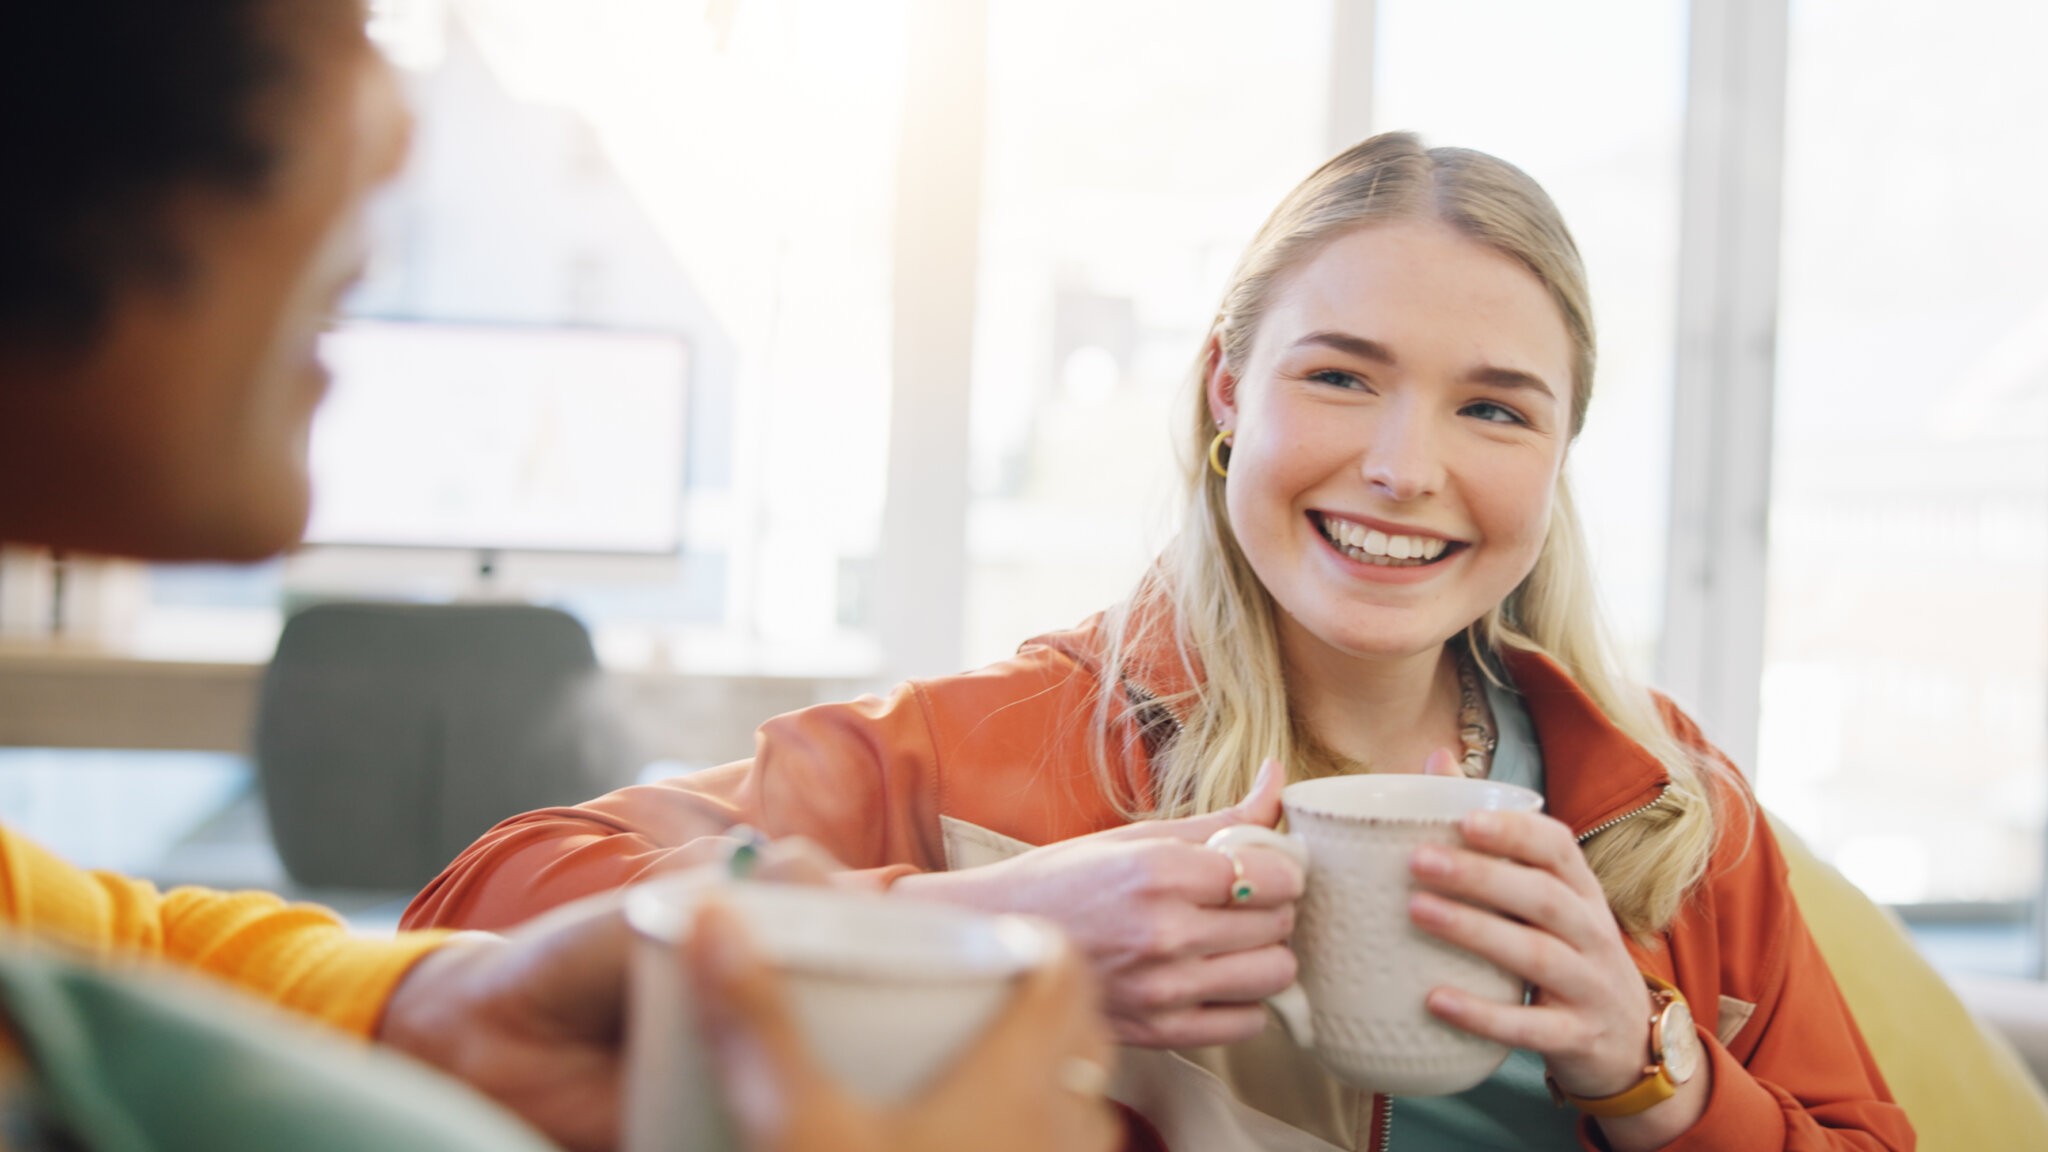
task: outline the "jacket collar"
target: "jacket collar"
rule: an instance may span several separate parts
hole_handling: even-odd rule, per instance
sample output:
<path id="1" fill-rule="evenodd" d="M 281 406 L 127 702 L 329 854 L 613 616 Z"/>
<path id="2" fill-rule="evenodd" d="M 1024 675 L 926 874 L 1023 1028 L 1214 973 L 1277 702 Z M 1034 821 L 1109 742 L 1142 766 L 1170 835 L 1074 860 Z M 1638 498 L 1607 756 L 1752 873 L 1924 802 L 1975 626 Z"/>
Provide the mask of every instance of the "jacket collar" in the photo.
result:
<path id="1" fill-rule="evenodd" d="M 1649 751 L 1621 731 L 1561 666 L 1544 654 L 1508 650 L 1503 655 L 1508 679 L 1528 710 L 1543 760 L 1547 811 L 1583 837 L 1606 824 L 1654 803 L 1669 783 L 1668 773 Z M 1119 678 L 1128 695 L 1139 701 L 1169 699 L 1199 684 L 1201 668 L 1183 659 L 1173 642 L 1168 609 L 1155 602 L 1139 609 L 1131 625 L 1140 641 L 1127 656 Z M 1100 613 L 1073 630 L 1042 637 L 1035 641 L 1063 652 L 1099 673 L 1106 637 Z"/>
<path id="2" fill-rule="evenodd" d="M 1582 837 L 1600 826 L 1652 803 L 1670 782 L 1666 770 L 1648 750 L 1622 732 L 1561 666 L 1543 654 L 1512 651 L 1503 654 L 1508 676 L 1529 713 L 1543 760 L 1547 810 Z"/>

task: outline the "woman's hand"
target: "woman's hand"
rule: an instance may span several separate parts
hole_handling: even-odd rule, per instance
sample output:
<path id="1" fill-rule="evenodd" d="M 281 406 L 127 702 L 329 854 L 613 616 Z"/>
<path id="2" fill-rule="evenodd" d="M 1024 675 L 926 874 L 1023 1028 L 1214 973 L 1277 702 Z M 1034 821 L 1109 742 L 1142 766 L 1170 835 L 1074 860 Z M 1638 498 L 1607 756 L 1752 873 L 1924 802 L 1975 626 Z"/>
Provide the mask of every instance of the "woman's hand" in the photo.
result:
<path id="1" fill-rule="evenodd" d="M 736 916 L 713 902 L 697 918 L 686 955 L 703 1020 L 735 1120 L 753 1152 L 946 1152 L 969 1148 L 994 1152 L 1107 1152 L 1118 1145 L 1122 1131 L 1104 1097 L 1112 1042 L 1096 1010 L 1093 984 L 1080 958 L 1063 945 L 1053 961 L 1025 977 L 1006 1010 L 967 1054 L 917 1099 L 896 1107 L 875 1106 L 852 1096 L 819 1067 L 805 1046 L 776 973 L 755 955 Z"/>
<path id="2" fill-rule="evenodd" d="M 518 1114 L 571 1152 L 616 1148 L 618 1141 L 623 1029 L 630 933 L 622 914 L 620 893 L 612 891 L 561 907 L 501 938 L 485 932 L 463 934 L 420 960 L 393 991 L 379 1026 L 377 1039 L 464 1080 Z M 736 837 L 724 855 L 743 845 L 758 855 L 750 873 L 758 879 L 819 884 L 840 864 L 814 844 L 794 836 L 764 846 Z"/>
<path id="3" fill-rule="evenodd" d="M 1231 857 L 1202 845 L 1213 832 L 1238 823 L 1275 824 L 1280 816 L 1279 793 L 1286 782 L 1277 762 L 1267 761 L 1244 801 L 1230 809 L 1198 817 L 1139 823 L 1045 846 L 987 867 L 905 877 L 891 891 L 987 909 L 1036 915 L 1059 923 L 1092 967 L 1104 990 L 1104 1007 L 1119 1042 L 1150 1047 L 1184 1047 L 1236 1042 L 1257 1034 L 1266 1024 L 1262 999 L 1286 988 L 1295 979 L 1295 958 L 1285 944 L 1305 881 L 1301 869 L 1281 852 L 1255 847 L 1236 850 L 1252 895 L 1240 903 L 1231 898 L 1238 876 Z"/>
<path id="4" fill-rule="evenodd" d="M 1502 1005 L 1441 986 L 1430 993 L 1427 1005 L 1436 1016 L 1477 1035 L 1543 1055 L 1556 1085 L 1575 1096 L 1598 1098 L 1622 1092 L 1641 1080 L 1648 1061 L 1651 997 L 1599 885 L 1569 827 L 1541 813 L 1474 812 L 1460 822 L 1467 849 L 1419 848 L 1410 862 L 1412 873 L 1423 890 L 1411 898 L 1410 915 L 1421 930 L 1491 961 L 1535 986 L 1528 1005 Z M 1711 1075 L 1704 1068 L 1671 1098 L 1633 1117 L 1600 1120 L 1606 1140 L 1617 1150 L 1660 1147 L 1690 1127 L 1704 1109 Z"/>

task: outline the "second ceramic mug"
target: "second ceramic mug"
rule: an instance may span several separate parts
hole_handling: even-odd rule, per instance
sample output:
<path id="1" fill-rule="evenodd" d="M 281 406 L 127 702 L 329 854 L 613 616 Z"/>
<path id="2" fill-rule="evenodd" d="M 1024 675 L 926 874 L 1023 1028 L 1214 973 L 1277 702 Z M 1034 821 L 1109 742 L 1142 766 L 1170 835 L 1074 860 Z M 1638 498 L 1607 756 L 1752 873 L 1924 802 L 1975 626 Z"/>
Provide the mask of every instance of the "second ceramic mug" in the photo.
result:
<path id="1" fill-rule="evenodd" d="M 1523 981 L 1489 962 L 1421 932 L 1409 918 L 1410 857 L 1423 844 L 1460 846 L 1457 820 L 1472 810 L 1539 811 L 1542 795 L 1515 785 L 1453 777 L 1365 773 L 1289 784 L 1281 797 L 1291 832 L 1240 824 L 1216 834 L 1212 847 L 1265 846 L 1286 852 L 1305 868 L 1307 880 L 1291 942 L 1300 963 L 1299 982 L 1269 1001 L 1295 1038 L 1337 1077 L 1359 1088 L 1390 1095 L 1438 1095 L 1460 1092 L 1481 1082 L 1504 1062 L 1509 1049 L 1439 1021 L 1424 1006 L 1429 989 L 1447 985 L 1498 1003 L 1521 1003 Z"/>
<path id="2" fill-rule="evenodd" d="M 698 1030 L 692 992 L 677 954 L 703 898 L 715 895 L 739 916 L 765 960 L 779 969 L 800 1030 L 822 1065 L 853 1093 L 879 1103 L 903 1100 L 939 1074 L 998 1015 L 1022 975 L 1048 962 L 1057 949 L 1050 929 L 1027 919 L 822 887 L 726 881 L 720 868 L 664 876 L 635 888 L 626 896 L 626 915 L 634 934 L 622 1148 L 627 1152 L 736 1152 L 739 1147 L 710 1063 L 712 1054 Z"/>

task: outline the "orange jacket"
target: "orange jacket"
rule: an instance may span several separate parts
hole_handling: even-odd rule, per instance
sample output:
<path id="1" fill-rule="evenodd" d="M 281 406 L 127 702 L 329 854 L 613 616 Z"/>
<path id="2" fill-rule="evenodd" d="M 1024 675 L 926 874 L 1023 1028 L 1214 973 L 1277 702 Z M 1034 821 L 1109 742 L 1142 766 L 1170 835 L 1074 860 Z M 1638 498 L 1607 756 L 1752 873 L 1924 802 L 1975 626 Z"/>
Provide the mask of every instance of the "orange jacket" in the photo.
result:
<path id="1" fill-rule="evenodd" d="M 362 1036 L 372 1033 L 393 990 L 418 959 L 444 941 L 446 933 L 417 933 L 395 939 L 356 938 L 331 911 L 309 904 L 292 904 L 264 892 L 224 892 L 188 886 L 163 893 L 147 882 L 112 873 L 81 871 L 4 828 L 0 828 L 0 927 L 104 962 L 160 961 L 211 975 L 294 1011 Z"/>
<path id="2" fill-rule="evenodd" d="M 771 835 L 808 835 L 881 886 L 909 871 L 944 869 L 976 835 L 1041 845 L 1122 824 L 1085 751 L 1087 720 L 1102 673 L 1093 625 L 1031 641 L 1011 659 L 980 671 L 899 686 L 887 697 L 820 706 L 774 718 L 759 728 L 755 758 L 658 784 L 627 788 L 583 805 L 538 811 L 505 821 L 469 848 L 412 902 L 404 924 L 500 928 L 577 896 L 627 883 L 689 859 L 688 841 L 744 821 Z M 1643 969 L 1678 985 L 1693 1005 L 1714 1067 L 1708 1111 L 1671 1150 L 1909 1149 L 1915 1143 L 1792 899 L 1779 850 L 1759 812 L 1747 828 L 1728 829 L 1705 883 L 1655 948 L 1636 952 Z M 1546 769 L 1546 810 L 1581 834 L 1645 808 L 1668 783 L 1658 762 L 1617 730 L 1561 669 L 1540 657 L 1514 656 L 1508 666 L 1532 719 Z M 1174 686 L 1168 660 L 1125 670 L 1126 689 L 1156 698 Z M 1144 780 L 1143 741 L 1111 744 L 1132 748 L 1132 779 Z M 1679 716 L 1683 736 L 1706 748 L 1697 731 Z M 1378 1148 L 1378 1122 L 1357 1141 Z M 1589 1147 L 1599 1146 L 1589 1123 L 1581 1128 Z"/>

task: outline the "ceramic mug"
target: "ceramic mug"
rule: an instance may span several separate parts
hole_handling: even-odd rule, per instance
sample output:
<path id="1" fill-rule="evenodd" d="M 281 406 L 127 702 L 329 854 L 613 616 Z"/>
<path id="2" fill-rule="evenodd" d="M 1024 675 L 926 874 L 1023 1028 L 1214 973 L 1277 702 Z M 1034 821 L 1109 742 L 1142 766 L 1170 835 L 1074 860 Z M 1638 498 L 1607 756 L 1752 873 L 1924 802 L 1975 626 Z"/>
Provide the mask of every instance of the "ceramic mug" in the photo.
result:
<path id="1" fill-rule="evenodd" d="M 717 869 L 669 876 L 637 887 L 626 896 L 626 917 L 633 931 L 623 1145 L 625 1152 L 739 1149 L 712 1066 L 710 1050 L 699 1032 L 692 990 L 678 955 L 702 900 L 711 895 L 735 911 L 761 954 L 780 971 L 800 1028 L 821 1064 L 852 1092 L 878 1102 L 902 1101 L 929 1083 L 991 1023 L 1025 973 L 1050 961 L 1057 946 L 1048 929 L 1030 920 L 821 887 L 730 881 Z"/>
<path id="2" fill-rule="evenodd" d="M 1305 869 L 1307 880 L 1290 943 L 1299 959 L 1299 981 L 1269 1001 L 1297 1042 L 1312 1050 L 1333 1075 L 1357 1087 L 1388 1095 L 1440 1095 L 1462 1091 L 1484 1081 L 1505 1059 L 1509 1049 L 1439 1021 L 1424 1005 L 1429 989 L 1447 985 L 1498 1003 L 1519 1004 L 1526 994 L 1522 980 L 1488 961 L 1427 935 L 1412 923 L 1407 909 L 1416 889 L 1408 868 L 1415 849 L 1425 844 L 1461 846 L 1458 819 L 1474 810 L 1539 811 L 1542 795 L 1520 786 L 1456 777 L 1395 774 L 1364 774 L 1299 781 L 1282 791 L 1289 833 L 1247 824 L 1234 826 L 1211 837 L 1210 845 L 1226 849 L 1256 845 L 1285 851 Z"/>

